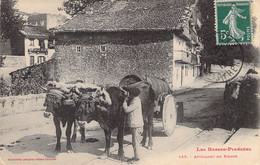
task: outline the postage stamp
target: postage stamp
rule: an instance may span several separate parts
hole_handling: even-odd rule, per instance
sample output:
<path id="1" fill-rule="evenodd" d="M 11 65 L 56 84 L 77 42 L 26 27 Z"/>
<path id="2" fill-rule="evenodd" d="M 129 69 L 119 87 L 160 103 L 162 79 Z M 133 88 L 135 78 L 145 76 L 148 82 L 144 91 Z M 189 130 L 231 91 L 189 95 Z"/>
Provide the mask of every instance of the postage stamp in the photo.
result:
<path id="1" fill-rule="evenodd" d="M 251 11 L 251 1 L 247 0 L 215 0 L 215 9 L 216 37 L 217 45 L 235 45 L 239 43 L 240 44 L 248 44 L 252 43 L 252 32 Z"/>

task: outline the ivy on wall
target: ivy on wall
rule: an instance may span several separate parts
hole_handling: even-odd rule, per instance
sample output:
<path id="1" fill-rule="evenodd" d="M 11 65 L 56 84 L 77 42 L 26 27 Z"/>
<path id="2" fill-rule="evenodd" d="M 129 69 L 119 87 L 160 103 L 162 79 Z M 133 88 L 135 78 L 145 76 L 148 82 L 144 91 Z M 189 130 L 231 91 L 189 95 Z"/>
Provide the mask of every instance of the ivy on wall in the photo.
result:
<path id="1" fill-rule="evenodd" d="M 12 81 L 11 92 L 12 95 L 21 95 L 34 94 L 43 93 L 44 91 L 43 87 L 44 87 L 48 80 L 53 80 L 55 71 L 54 72 L 55 60 L 53 59 L 50 60 L 45 62 L 38 65 L 35 65 L 20 69 L 10 73 Z"/>

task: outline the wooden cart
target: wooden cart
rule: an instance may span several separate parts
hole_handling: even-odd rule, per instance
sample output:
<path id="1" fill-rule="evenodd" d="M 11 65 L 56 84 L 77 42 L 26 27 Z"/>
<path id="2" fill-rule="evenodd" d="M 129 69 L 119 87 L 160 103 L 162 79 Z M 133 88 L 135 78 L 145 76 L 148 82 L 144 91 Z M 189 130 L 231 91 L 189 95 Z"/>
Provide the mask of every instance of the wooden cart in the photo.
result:
<path id="1" fill-rule="evenodd" d="M 133 74 L 135 75 L 129 75 L 125 76 L 120 82 L 119 85 L 122 86 L 127 86 L 141 81 L 145 81 L 151 84 L 153 90 L 155 94 L 155 106 L 160 107 L 160 113 L 159 113 L 162 120 L 164 131 L 164 132 L 167 136 L 171 136 L 173 133 L 176 125 L 177 119 L 177 111 L 176 109 L 174 96 L 170 93 L 172 93 L 170 88 L 168 84 L 163 80 L 155 77 L 145 77 L 145 78 L 139 75 Z"/>

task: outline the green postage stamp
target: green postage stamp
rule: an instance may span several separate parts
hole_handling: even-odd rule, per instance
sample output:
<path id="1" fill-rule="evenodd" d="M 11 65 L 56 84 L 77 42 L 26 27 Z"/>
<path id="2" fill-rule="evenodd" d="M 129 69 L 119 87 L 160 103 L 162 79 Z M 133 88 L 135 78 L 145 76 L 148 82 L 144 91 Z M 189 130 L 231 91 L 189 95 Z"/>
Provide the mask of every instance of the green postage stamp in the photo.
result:
<path id="1" fill-rule="evenodd" d="M 248 44 L 252 43 L 252 32 L 251 11 L 251 2 L 248 0 L 215 0 L 215 7 L 216 29 L 216 40 L 217 45 L 223 45 L 244 44 Z"/>

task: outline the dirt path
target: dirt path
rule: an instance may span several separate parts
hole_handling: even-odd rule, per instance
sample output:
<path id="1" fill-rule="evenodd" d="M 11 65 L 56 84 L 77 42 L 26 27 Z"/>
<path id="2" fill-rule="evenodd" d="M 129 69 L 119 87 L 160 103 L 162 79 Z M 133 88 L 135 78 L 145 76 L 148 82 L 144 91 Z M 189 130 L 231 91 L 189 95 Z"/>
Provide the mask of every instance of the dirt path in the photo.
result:
<path id="1" fill-rule="evenodd" d="M 117 158 L 117 153 L 118 145 L 116 141 L 116 130 L 113 132 L 111 148 L 111 158 L 104 160 L 97 159 L 104 150 L 105 140 L 103 131 L 96 122 L 92 122 L 86 126 L 86 138 L 94 138 L 99 141 L 92 143 L 80 143 L 79 136 L 76 142 L 72 144 L 75 154 L 67 154 L 65 148 L 66 142 L 64 128 L 62 136 L 62 149 L 61 153 L 54 153 L 55 143 L 56 145 L 55 130 L 52 119 L 47 119 L 43 117 L 43 111 L 32 112 L 2 117 L 0 121 L 1 126 L 0 133 L 0 154 L 2 161 L 8 164 L 18 164 L 22 163 L 27 164 L 73 164 L 85 165 L 90 164 L 123 164 Z M 217 123 L 218 116 L 222 114 L 223 110 L 222 105 L 223 86 L 217 84 L 204 89 L 198 89 L 175 97 L 176 102 L 184 101 L 184 118 L 183 122 L 177 124 L 173 135 L 169 137 L 164 135 L 161 119 L 155 119 L 153 136 L 154 144 L 153 150 L 148 150 L 142 147 L 141 150 L 141 155 L 143 159 L 139 164 L 173 164 L 173 162 L 189 162 L 181 156 L 195 156 L 198 152 L 196 147 L 222 146 L 227 138 L 233 133 L 221 128 Z M 133 155 L 133 150 L 131 144 L 131 135 L 127 134 L 124 138 L 124 146 L 125 156 L 130 159 Z M 203 162 L 206 159 L 198 159 Z M 188 159 L 190 160 L 195 161 L 194 159 Z"/>

